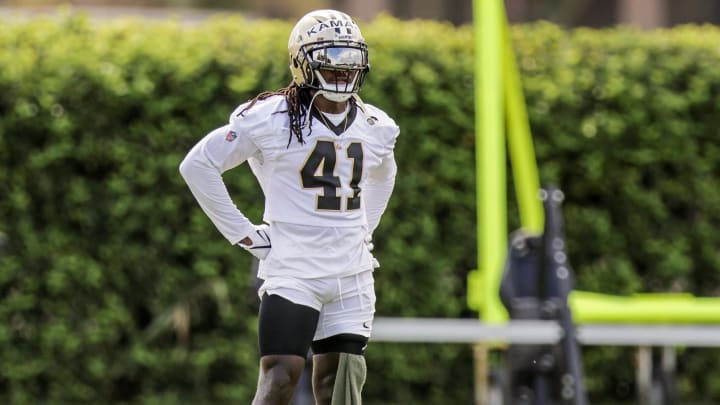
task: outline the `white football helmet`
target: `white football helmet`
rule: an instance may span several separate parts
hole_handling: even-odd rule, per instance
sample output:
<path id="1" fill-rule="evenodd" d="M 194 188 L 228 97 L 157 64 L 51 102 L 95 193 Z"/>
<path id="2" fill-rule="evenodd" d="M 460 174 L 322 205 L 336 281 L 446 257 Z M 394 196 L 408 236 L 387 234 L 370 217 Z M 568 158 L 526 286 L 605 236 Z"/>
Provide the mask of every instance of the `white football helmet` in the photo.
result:
<path id="1" fill-rule="evenodd" d="M 349 15 L 335 10 L 317 10 L 307 14 L 298 21 L 290 35 L 288 45 L 291 72 L 294 82 L 301 87 L 314 89 L 329 100 L 337 102 L 345 101 L 358 92 L 369 69 L 367 46 L 359 28 Z"/>

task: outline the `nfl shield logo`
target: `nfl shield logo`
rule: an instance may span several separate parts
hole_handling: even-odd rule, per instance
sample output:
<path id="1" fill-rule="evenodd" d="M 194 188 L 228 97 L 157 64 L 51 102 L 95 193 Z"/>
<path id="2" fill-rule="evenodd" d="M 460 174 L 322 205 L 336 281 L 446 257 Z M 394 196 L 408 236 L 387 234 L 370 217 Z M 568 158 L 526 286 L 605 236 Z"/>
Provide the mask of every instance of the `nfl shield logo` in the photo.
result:
<path id="1" fill-rule="evenodd" d="M 226 134 L 225 140 L 226 138 L 226 141 L 230 142 L 234 141 L 237 137 L 237 133 L 235 131 L 231 130 Z"/>

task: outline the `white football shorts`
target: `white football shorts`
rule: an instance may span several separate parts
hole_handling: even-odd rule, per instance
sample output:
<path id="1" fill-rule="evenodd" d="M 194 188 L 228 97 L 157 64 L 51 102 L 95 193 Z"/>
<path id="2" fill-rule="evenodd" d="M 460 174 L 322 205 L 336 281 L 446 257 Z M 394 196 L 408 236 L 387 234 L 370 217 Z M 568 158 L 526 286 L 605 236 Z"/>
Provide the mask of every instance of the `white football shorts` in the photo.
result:
<path id="1" fill-rule="evenodd" d="M 323 339 L 339 334 L 355 334 L 367 337 L 371 336 L 372 324 L 374 317 L 376 298 L 374 288 L 374 279 L 372 269 L 354 275 L 337 278 L 325 278 L 303 279 L 284 277 L 270 277 L 264 281 L 258 292 L 259 297 L 276 294 L 294 303 L 310 307 L 320 312 L 319 320 L 313 340 Z"/>

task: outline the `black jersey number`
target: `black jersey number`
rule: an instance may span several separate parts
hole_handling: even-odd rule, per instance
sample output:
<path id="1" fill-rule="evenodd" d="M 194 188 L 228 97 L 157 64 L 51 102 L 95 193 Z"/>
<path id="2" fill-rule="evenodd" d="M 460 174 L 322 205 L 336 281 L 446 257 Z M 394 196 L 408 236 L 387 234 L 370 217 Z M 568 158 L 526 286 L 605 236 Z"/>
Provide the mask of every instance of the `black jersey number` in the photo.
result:
<path id="1" fill-rule="evenodd" d="M 306 160 L 305 164 L 301 170 L 301 180 L 304 188 L 323 188 L 322 193 L 317 196 L 317 209 L 338 211 L 342 209 L 341 198 L 338 194 L 338 190 L 341 186 L 341 179 L 334 174 L 337 161 L 337 154 L 334 142 L 321 140 L 316 143 L 315 147 Z M 359 184 L 362 177 L 363 159 L 363 150 L 360 143 L 351 143 L 346 150 L 346 157 L 352 160 L 352 173 L 349 185 L 353 191 L 353 196 L 347 197 L 346 210 L 352 210 L 359 209 L 361 205 L 360 190 Z"/>

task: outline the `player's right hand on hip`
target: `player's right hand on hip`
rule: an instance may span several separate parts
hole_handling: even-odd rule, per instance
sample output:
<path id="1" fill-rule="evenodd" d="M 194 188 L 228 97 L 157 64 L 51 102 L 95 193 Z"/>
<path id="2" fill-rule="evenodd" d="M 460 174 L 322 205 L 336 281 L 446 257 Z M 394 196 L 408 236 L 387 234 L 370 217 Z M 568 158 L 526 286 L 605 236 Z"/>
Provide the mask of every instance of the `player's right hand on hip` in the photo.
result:
<path id="1" fill-rule="evenodd" d="M 238 245 L 249 252 L 254 256 L 260 260 L 265 259 L 269 253 L 271 249 L 270 226 L 266 224 L 262 224 L 258 225 L 254 225 L 255 230 L 248 235 L 246 239 L 250 239 L 250 243 L 246 244 L 241 241 Z"/>

